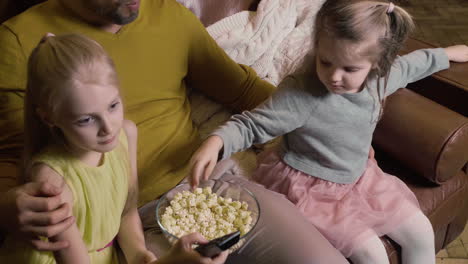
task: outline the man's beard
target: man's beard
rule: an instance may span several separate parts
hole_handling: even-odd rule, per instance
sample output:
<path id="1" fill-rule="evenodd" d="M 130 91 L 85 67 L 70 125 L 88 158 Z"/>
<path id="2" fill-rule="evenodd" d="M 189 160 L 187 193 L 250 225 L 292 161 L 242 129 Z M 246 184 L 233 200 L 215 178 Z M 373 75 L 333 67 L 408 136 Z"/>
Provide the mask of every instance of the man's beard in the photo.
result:
<path id="1" fill-rule="evenodd" d="M 134 11 L 128 10 L 128 12 L 124 12 L 125 6 L 128 0 L 119 0 L 117 5 L 107 6 L 102 6 L 97 4 L 92 0 L 87 0 L 86 7 L 97 15 L 105 19 L 110 21 L 115 24 L 122 25 L 128 24 L 133 21 L 137 18 L 139 13 L 138 10 Z"/>
<path id="2" fill-rule="evenodd" d="M 137 11 L 129 11 L 126 15 L 122 13 L 123 12 L 119 9 L 122 7 L 118 7 L 120 8 L 115 9 L 108 13 L 108 17 L 111 18 L 114 23 L 120 25 L 124 25 L 129 23 L 133 21 L 137 18 L 139 13 L 137 9 Z"/>

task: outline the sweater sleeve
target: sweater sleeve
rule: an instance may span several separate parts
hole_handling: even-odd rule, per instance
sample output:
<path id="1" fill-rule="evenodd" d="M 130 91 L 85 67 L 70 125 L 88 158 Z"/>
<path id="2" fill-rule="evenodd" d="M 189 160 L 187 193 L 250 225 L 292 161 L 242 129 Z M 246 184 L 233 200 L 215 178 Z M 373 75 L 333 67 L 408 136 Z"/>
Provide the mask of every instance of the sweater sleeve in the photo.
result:
<path id="1" fill-rule="evenodd" d="M 5 25 L 0 25 L 0 116 L 0 151 L 0 162 L 10 162 L 14 161 L 18 158 L 22 148 L 23 120 L 23 101 L 26 82 L 26 77 L 27 61 L 16 35 Z"/>
<path id="2" fill-rule="evenodd" d="M 306 101 L 308 96 L 306 89 L 300 87 L 297 80 L 292 78 L 286 78 L 279 86 L 275 93 L 259 106 L 251 111 L 245 111 L 241 114 L 233 115 L 231 119 L 218 129 L 211 134 L 218 135 L 223 139 L 224 149 L 222 159 L 228 158 L 233 153 L 244 150 L 253 144 L 264 143 L 278 136 L 280 136 L 292 131 L 297 128 L 302 126 L 308 118 L 311 107 Z"/>
<path id="3" fill-rule="evenodd" d="M 391 70 L 388 82 L 386 96 L 390 95 L 400 88 L 406 87 L 408 83 L 415 82 L 439 71 L 446 69 L 450 66 L 448 57 L 443 48 L 437 48 L 435 49 L 425 49 L 417 50 L 403 56 L 398 57 L 393 64 Z"/>
<path id="4" fill-rule="evenodd" d="M 259 78 L 253 69 L 244 65 L 239 65 L 228 56 L 217 44 L 211 37 L 198 19 L 191 13 L 187 9 L 186 14 L 188 21 L 189 31 L 191 35 L 188 66 L 187 81 L 190 87 L 197 89 L 212 99 L 229 107 L 237 111 L 241 111 L 247 109 L 252 109 L 263 101 L 275 90 L 273 85 Z"/>

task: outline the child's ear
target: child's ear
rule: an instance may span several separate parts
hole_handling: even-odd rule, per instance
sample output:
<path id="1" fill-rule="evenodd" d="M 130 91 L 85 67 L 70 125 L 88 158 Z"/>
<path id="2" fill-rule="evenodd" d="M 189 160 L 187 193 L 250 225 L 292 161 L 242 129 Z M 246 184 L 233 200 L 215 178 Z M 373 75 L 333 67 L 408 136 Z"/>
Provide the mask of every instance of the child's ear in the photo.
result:
<path id="1" fill-rule="evenodd" d="M 45 111 L 44 110 L 40 108 L 37 108 L 35 109 L 36 113 L 42 121 L 50 127 L 53 127 L 54 125 L 52 121 Z"/>

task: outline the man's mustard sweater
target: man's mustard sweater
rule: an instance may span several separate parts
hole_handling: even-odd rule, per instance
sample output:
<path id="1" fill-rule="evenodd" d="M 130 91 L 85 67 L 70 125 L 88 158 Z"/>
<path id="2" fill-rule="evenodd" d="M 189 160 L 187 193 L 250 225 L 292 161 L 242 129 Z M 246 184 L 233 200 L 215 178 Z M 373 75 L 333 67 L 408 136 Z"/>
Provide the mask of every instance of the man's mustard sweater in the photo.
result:
<path id="1" fill-rule="evenodd" d="M 236 64 L 215 43 L 195 16 L 173 0 L 142 0 L 139 17 L 130 24 L 123 26 L 118 33 L 113 34 L 86 23 L 74 15 L 72 10 L 66 10 L 58 0 L 49 0 L 30 9 L 0 26 L 0 164 L 7 166 L 9 162 L 17 162 L 22 145 L 23 119 L 23 99 L 26 82 L 26 68 L 28 56 L 44 34 L 50 32 L 55 34 L 72 33 L 81 33 L 99 42 L 114 60 L 119 78 L 124 101 L 126 118 L 135 122 L 138 127 L 138 164 L 140 193 L 139 206 L 159 196 L 181 181 L 188 174 L 188 161 L 200 142 L 197 130 L 190 118 L 190 106 L 187 95 L 187 88 L 198 89 L 209 97 L 238 111 L 252 108 L 265 99 L 273 90 L 273 86 L 259 79 L 250 68 Z M 7 181 L 16 180 L 9 175 L 3 175 L 0 171 L 1 185 L 8 186 Z"/>

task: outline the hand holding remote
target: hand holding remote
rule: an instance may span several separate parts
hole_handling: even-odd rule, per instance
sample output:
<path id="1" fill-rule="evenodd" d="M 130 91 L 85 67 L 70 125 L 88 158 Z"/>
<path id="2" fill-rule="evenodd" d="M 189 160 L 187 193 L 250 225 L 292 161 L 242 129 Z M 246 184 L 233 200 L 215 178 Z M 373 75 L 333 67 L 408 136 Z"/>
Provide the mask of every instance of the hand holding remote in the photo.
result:
<path id="1" fill-rule="evenodd" d="M 163 256 L 151 264 L 221 264 L 225 263 L 228 254 L 225 252 L 220 253 L 217 257 L 211 258 L 206 257 L 202 256 L 194 250 L 192 249 L 192 245 L 195 244 L 204 243 L 208 242 L 201 234 L 197 233 L 193 233 L 188 235 L 182 236 L 170 250 L 167 254 Z"/>
<path id="2" fill-rule="evenodd" d="M 240 233 L 238 230 L 237 232 L 231 233 L 222 237 L 217 238 L 210 241 L 209 243 L 198 246 L 198 247 L 194 249 L 203 256 L 212 258 L 218 255 L 223 251 L 228 249 L 238 242 L 240 238 Z"/>

